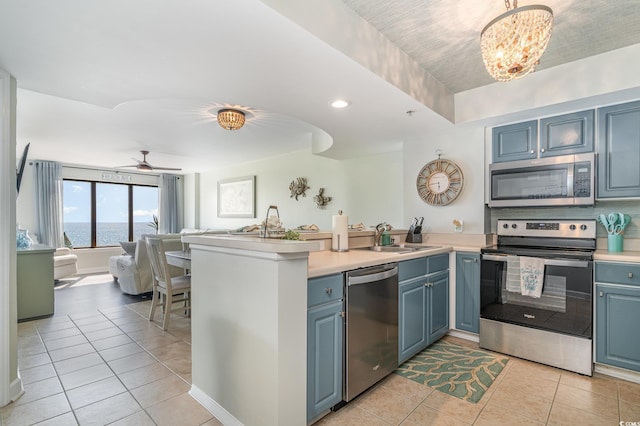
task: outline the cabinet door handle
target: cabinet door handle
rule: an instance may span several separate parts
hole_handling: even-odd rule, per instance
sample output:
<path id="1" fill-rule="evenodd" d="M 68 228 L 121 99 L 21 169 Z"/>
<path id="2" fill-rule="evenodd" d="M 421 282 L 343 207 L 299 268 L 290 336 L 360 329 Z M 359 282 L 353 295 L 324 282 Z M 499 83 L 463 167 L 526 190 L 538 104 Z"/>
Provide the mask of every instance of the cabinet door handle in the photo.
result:
<path id="1" fill-rule="evenodd" d="M 325 290 L 327 294 L 327 295 L 331 295 L 332 293 L 332 288 L 328 287 L 330 288 L 326 288 Z"/>
<path id="2" fill-rule="evenodd" d="M 541 152 L 544 153 L 545 151 L 544 147 L 543 149 L 542 147 Z"/>
<path id="3" fill-rule="evenodd" d="M 633 278 L 633 273 L 631 272 L 628 273 L 628 277 L 629 279 Z"/>
<path id="4" fill-rule="evenodd" d="M 425 282 L 425 287 L 432 287 L 433 285 L 433 283 L 427 282 L 426 284 Z"/>
<path id="5" fill-rule="evenodd" d="M 476 258 L 474 258 L 474 262 L 477 263 L 478 261 L 478 259 Z"/>
<path id="6" fill-rule="evenodd" d="M 601 290 L 599 293 L 599 297 L 603 297 L 603 293 Z"/>

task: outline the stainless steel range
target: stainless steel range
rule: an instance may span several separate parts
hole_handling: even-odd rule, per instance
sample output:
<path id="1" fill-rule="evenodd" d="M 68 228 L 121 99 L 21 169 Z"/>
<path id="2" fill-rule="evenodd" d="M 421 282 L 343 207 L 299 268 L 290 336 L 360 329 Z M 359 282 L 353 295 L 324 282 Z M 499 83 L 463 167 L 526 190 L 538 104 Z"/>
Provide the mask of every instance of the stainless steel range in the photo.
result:
<path id="1" fill-rule="evenodd" d="M 592 375 L 593 255 L 596 245 L 596 220 L 497 220 L 498 245 L 482 249 L 481 276 L 481 298 L 480 347 L 508 354 L 587 375 Z"/>

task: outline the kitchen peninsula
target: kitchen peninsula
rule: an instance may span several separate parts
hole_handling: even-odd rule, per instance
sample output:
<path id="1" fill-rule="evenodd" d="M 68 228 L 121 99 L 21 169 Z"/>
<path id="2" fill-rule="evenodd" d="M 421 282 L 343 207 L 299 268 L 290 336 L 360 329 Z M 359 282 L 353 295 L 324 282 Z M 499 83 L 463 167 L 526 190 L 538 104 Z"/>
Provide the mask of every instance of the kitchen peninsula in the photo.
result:
<path id="1" fill-rule="evenodd" d="M 405 254 L 382 253 L 354 250 L 343 253 L 328 252 L 321 241 L 293 241 L 230 236 L 194 235 L 183 237 L 183 241 L 190 244 L 192 261 L 192 384 L 190 394 L 225 424 L 260 424 L 301 425 L 306 424 L 307 279 L 311 276 L 319 276 L 355 268 L 451 251 L 451 247 L 444 246 L 425 251 Z"/>

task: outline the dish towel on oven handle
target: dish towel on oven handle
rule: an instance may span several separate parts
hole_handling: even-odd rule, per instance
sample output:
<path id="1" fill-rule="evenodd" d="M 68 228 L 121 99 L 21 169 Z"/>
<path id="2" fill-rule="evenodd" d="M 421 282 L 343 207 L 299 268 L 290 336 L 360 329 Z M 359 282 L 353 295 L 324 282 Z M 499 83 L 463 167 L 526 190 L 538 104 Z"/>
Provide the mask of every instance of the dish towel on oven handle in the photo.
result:
<path id="1" fill-rule="evenodd" d="M 540 297 L 543 289 L 544 273 L 544 259 L 528 257 L 522 257 L 521 255 L 520 260 L 521 295 L 526 296 L 530 296 L 536 298 Z"/>
<path id="2" fill-rule="evenodd" d="M 510 292 L 521 293 L 521 285 L 520 262 L 520 257 L 508 255 L 507 260 L 506 290 Z"/>

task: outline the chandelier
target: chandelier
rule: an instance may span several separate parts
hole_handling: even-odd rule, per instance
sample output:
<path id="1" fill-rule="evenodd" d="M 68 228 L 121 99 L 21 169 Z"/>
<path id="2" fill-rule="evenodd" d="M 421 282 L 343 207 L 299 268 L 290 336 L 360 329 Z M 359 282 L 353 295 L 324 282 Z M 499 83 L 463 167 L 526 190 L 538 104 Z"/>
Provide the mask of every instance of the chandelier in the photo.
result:
<path id="1" fill-rule="evenodd" d="M 486 69 L 497 81 L 508 81 L 525 76 L 534 70 L 545 50 L 551 36 L 553 20 L 553 12 L 549 7 L 541 5 L 534 5 L 517 8 L 517 0 L 513 0 L 513 9 L 510 10 L 510 0 L 505 0 L 507 11 L 494 19 L 486 25 L 481 34 L 481 50 Z"/>
<path id="2" fill-rule="evenodd" d="M 245 113 L 239 110 L 231 109 L 220 109 L 217 114 L 217 121 L 221 127 L 227 130 L 237 130 L 243 127 L 245 120 Z"/>

